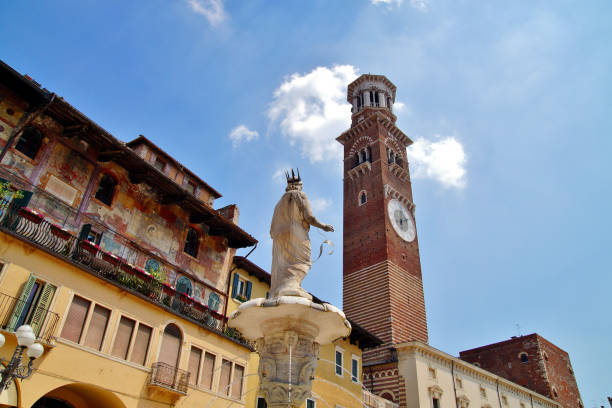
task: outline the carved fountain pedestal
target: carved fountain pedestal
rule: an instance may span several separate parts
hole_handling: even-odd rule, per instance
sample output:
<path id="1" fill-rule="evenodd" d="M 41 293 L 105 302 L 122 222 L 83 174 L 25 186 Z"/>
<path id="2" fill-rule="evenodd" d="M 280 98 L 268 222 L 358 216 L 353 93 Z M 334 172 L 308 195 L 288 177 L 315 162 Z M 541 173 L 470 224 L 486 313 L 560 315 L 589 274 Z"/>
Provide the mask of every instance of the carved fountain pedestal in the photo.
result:
<path id="1" fill-rule="evenodd" d="M 351 327 L 343 312 L 330 304 L 319 304 L 305 298 L 293 296 L 282 296 L 274 299 L 254 299 L 244 303 L 230 316 L 229 325 L 239 330 L 245 338 L 256 341 L 260 361 L 259 366 L 260 390 L 270 408 L 299 407 L 310 394 L 320 346 L 328 344 L 339 338 L 347 337 L 350 333 Z"/>

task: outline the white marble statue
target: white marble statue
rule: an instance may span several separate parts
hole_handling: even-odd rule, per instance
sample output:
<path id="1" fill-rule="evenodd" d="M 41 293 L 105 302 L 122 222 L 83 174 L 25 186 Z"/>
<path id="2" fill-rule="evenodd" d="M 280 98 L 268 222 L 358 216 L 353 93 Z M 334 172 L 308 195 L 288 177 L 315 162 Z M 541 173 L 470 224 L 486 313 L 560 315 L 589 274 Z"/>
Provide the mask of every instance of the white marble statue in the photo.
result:
<path id="1" fill-rule="evenodd" d="M 311 250 L 309 232 L 311 225 L 326 231 L 333 231 L 333 226 L 326 224 L 322 224 L 313 214 L 308 198 L 302 190 L 302 183 L 299 172 L 297 178 L 292 169 L 291 176 L 286 172 L 287 182 L 286 191 L 277 204 L 275 208 L 270 231 L 273 242 L 273 254 L 271 272 L 271 283 L 270 298 L 285 296 L 299 296 L 309 299 L 313 299 L 306 291 L 301 288 L 301 283 L 311 267 Z"/>

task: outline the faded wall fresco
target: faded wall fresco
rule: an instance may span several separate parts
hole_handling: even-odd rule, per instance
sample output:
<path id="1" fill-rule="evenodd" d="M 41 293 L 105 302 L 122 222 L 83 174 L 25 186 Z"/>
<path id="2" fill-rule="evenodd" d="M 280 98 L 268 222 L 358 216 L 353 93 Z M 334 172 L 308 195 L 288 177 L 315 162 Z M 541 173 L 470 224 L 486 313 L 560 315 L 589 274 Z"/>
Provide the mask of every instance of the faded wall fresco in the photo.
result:
<path id="1" fill-rule="evenodd" d="M 198 279 L 220 289 L 224 289 L 226 272 L 224 268 L 228 251 L 227 238 L 202 235 L 197 259 L 184 253 L 183 249 L 188 223 L 189 214 L 177 206 L 161 205 L 157 196 L 146 183 L 136 185 L 129 183 L 127 171 L 114 163 L 105 163 L 100 172 L 108 172 L 118 180 L 118 186 L 111 207 L 91 198 L 85 214 L 104 224 L 110 226 L 117 232 L 136 242 L 141 247 L 191 273 Z M 148 259 L 134 251 L 128 250 L 104 233 L 102 240 L 103 246 L 117 255 L 140 267 L 144 268 Z M 168 270 L 168 283 L 174 284 L 172 273 Z M 96 182 L 102 177 L 101 173 Z"/>

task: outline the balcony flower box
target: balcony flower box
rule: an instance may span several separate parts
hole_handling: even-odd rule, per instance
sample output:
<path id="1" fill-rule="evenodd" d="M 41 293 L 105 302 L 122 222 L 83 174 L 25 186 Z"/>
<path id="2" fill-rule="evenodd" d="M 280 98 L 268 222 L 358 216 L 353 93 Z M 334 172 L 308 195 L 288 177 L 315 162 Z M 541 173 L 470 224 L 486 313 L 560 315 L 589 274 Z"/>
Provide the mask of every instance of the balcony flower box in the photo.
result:
<path id="1" fill-rule="evenodd" d="M 222 321 L 224 318 L 225 317 L 221 314 L 215 311 L 210 311 L 211 315 L 216 319 Z"/>
<path id="2" fill-rule="evenodd" d="M 152 279 L 152 275 L 148 272 L 140 268 L 137 267 L 135 268 L 140 277 L 147 281 Z"/>
<path id="3" fill-rule="evenodd" d="M 106 252 L 102 252 L 102 258 L 107 262 L 114 266 L 116 266 L 120 264 L 121 263 L 121 259 L 118 257 L 112 254 Z"/>
<path id="4" fill-rule="evenodd" d="M 100 249 L 99 246 L 87 240 L 82 240 L 79 244 L 80 247 L 85 250 L 95 255 L 97 254 Z"/>
<path id="5" fill-rule="evenodd" d="M 181 301 L 188 305 L 190 305 L 193 303 L 193 299 L 189 296 L 183 293 L 181 293 L 180 296 Z"/>
<path id="6" fill-rule="evenodd" d="M 196 299 L 195 298 L 191 298 L 195 308 L 199 310 L 204 312 L 208 311 L 208 307 L 205 305 L 201 303 Z"/>
<path id="7" fill-rule="evenodd" d="M 121 270 L 130 275 L 136 275 L 137 273 L 137 269 L 134 265 L 126 263 L 123 263 L 121 266 Z"/>
<path id="8" fill-rule="evenodd" d="M 58 238 L 64 240 L 68 240 L 71 236 L 70 232 L 55 224 L 51 224 L 50 229 L 51 233 Z"/>
<path id="9" fill-rule="evenodd" d="M 165 294 L 169 296 L 171 296 L 175 294 L 175 288 L 170 285 L 169 284 L 164 282 L 163 284 L 162 282 L 162 289 Z"/>
<path id="10" fill-rule="evenodd" d="M 38 224 L 42 222 L 44 217 L 33 209 L 27 207 L 23 207 L 19 209 L 18 214 L 22 217 L 33 223 Z"/>

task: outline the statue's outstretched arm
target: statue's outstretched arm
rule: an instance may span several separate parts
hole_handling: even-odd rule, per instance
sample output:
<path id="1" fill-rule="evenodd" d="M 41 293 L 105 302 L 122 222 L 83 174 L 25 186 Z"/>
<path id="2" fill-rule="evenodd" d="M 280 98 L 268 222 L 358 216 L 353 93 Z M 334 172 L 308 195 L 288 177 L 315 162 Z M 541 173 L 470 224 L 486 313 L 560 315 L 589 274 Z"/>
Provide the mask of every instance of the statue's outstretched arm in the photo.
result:
<path id="1" fill-rule="evenodd" d="M 321 223 L 313 214 L 311 206 L 307 197 L 304 193 L 300 193 L 300 205 L 303 212 L 304 218 L 307 223 L 313 226 L 321 229 L 325 231 L 332 232 L 334 231 L 333 226 L 326 224 Z"/>

